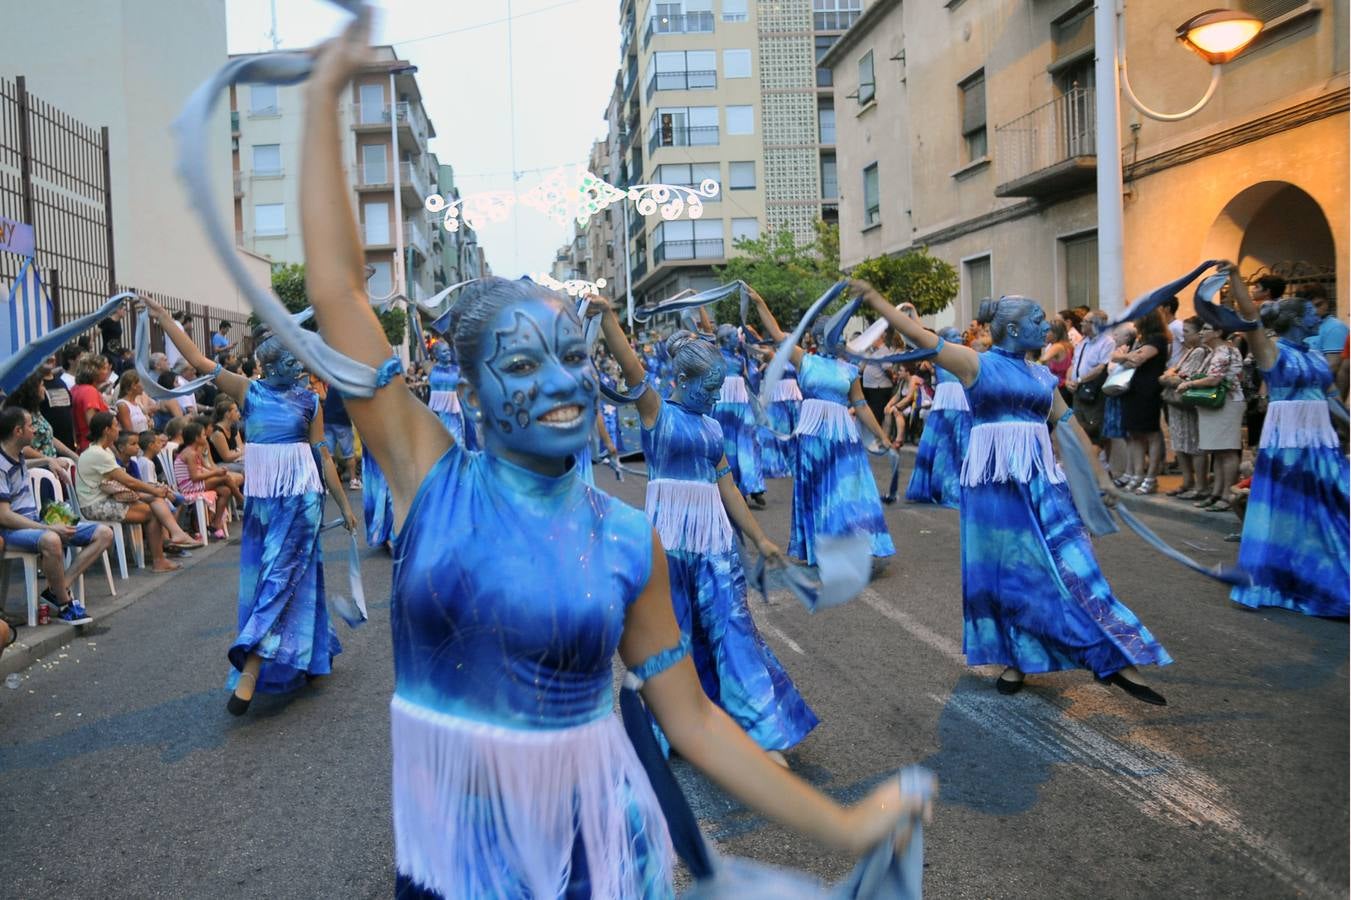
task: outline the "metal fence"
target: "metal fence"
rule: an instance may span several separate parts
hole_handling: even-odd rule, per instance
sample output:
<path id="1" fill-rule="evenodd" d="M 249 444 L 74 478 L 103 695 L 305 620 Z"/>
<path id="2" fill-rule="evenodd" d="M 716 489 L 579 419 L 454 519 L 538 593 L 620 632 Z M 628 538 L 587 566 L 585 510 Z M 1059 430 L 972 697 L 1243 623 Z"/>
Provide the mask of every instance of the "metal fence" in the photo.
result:
<path id="1" fill-rule="evenodd" d="M 91 127 L 28 92 L 22 75 L 11 81 L 0 79 L 0 215 L 34 225 L 35 261 L 54 306 L 57 325 L 98 309 L 112 293 L 138 289 L 118 281 L 115 267 L 108 127 Z M 221 320 L 231 321 L 233 341 L 248 335 L 247 316 L 147 290 L 149 294 L 171 311 L 190 314 L 194 339 L 206 351 L 211 335 Z M 24 262 L 22 256 L 0 251 L 0 290 L 8 290 Z M 164 340 L 157 327 L 152 327 L 152 346 L 162 350 Z M 132 337 L 132 322 L 127 318 L 123 326 L 124 344 Z"/>
<path id="2" fill-rule="evenodd" d="M 1096 156 L 1094 94 L 1090 89 L 1076 87 L 1057 98 L 995 129 L 996 184 L 1005 184 L 1071 159 Z"/>

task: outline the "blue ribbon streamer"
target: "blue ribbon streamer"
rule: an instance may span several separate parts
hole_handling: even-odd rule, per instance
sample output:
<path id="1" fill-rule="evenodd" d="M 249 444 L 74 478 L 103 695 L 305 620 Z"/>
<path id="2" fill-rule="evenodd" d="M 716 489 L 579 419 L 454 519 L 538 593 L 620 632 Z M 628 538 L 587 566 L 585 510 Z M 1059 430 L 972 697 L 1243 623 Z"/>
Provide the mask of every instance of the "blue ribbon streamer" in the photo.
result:
<path id="1" fill-rule="evenodd" d="M 197 390 L 214 380 L 214 373 L 203 375 L 174 388 L 166 388 L 158 384 L 156 377 L 149 365 L 150 325 L 148 312 L 143 309 L 138 316 L 134 338 L 135 344 L 134 367 L 141 380 L 143 389 L 152 400 L 161 401 L 181 398 L 195 394 Z"/>
<path id="2" fill-rule="evenodd" d="M 1241 332 L 1254 330 L 1260 326 L 1260 319 L 1250 321 L 1242 318 L 1233 310 L 1223 306 L 1218 301 L 1219 292 L 1229 281 L 1228 273 L 1221 273 L 1204 278 L 1198 285 L 1194 295 L 1194 311 L 1203 321 L 1222 333 L 1227 332 Z"/>
<path id="3" fill-rule="evenodd" d="M 360 553 L 355 532 L 350 532 L 348 550 L 348 580 L 350 596 L 330 592 L 327 599 L 329 607 L 351 627 L 355 628 L 369 620 L 360 570 Z M 337 519 L 322 525 L 321 532 L 337 527 L 346 527 L 343 519 Z"/>
<path id="4" fill-rule="evenodd" d="M 817 561 L 815 577 L 807 567 L 788 562 L 785 566 L 769 566 L 765 557 L 760 555 L 749 568 L 750 583 L 766 598 L 772 590 L 787 589 L 812 613 L 841 605 L 853 599 L 866 588 L 871 576 L 871 537 L 865 533 L 859 532 L 851 535 L 818 537 L 815 548 Z"/>
<path id="5" fill-rule="evenodd" d="M 98 310 L 52 330 L 25 345 L 0 364 L 0 389 L 8 394 L 20 387 L 26 379 L 41 366 L 42 362 L 72 339 L 89 329 L 112 314 L 124 300 L 135 299 L 135 293 L 123 292 L 108 298 Z"/>
<path id="6" fill-rule="evenodd" d="M 803 316 L 792 333 L 786 336 L 780 344 L 764 374 L 760 390 L 757 423 L 773 433 L 777 434 L 769 423 L 766 411 L 772 401 L 776 386 L 783 378 L 783 374 L 791 358 L 791 352 L 796 347 L 816 316 L 842 293 L 849 284 L 841 279 L 816 300 Z"/>
<path id="7" fill-rule="evenodd" d="M 665 301 L 649 306 L 641 306 L 634 309 L 634 321 L 645 322 L 657 315 L 692 310 L 723 300 L 743 284 L 739 281 L 734 281 L 690 296 Z"/>
<path id="8" fill-rule="evenodd" d="M 1105 325 L 1104 328 L 1113 328 L 1121 324 L 1137 320 L 1152 312 L 1177 294 L 1205 271 L 1219 264 L 1217 260 L 1209 260 L 1199 265 L 1189 273 L 1162 286 L 1156 288 L 1141 296 L 1131 303 L 1120 316 Z"/>

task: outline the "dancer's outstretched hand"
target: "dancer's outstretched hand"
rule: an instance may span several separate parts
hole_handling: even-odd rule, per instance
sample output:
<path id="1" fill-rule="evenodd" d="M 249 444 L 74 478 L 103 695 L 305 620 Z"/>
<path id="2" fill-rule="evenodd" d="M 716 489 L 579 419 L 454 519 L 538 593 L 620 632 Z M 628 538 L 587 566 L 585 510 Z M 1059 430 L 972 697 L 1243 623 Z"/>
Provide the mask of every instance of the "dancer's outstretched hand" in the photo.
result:
<path id="1" fill-rule="evenodd" d="M 898 779 L 892 778 L 873 791 L 868 797 L 846 809 L 844 848 L 856 856 L 862 855 L 893 833 L 901 825 L 896 840 L 896 851 L 903 851 L 911 840 L 913 822 L 917 817 L 925 824 L 932 822 L 933 798 L 937 796 L 936 784 L 930 798 L 925 800 L 918 796 L 904 793 Z"/>
<path id="2" fill-rule="evenodd" d="M 788 565 L 788 561 L 779 547 L 767 539 L 757 545 L 757 549 L 765 559 L 767 565 L 779 567 L 784 567 Z"/>
<path id="3" fill-rule="evenodd" d="M 351 21 L 341 34 L 319 45 L 315 50 L 316 62 L 310 78 L 312 84 L 328 90 L 339 91 L 345 88 L 359 70 L 369 64 L 372 58 L 372 49 L 369 42 L 371 15 L 369 7 L 363 7 L 361 12 Z"/>

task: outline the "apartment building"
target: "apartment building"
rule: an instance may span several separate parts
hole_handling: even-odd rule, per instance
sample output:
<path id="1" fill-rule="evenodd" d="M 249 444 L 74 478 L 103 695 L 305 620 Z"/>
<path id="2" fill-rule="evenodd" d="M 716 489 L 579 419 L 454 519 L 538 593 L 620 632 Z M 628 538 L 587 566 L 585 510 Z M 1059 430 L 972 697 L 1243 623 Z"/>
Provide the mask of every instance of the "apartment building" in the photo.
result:
<path id="1" fill-rule="evenodd" d="M 427 297 L 454 281 L 442 259 L 444 239 L 435 220 L 424 210 L 424 199 L 441 185 L 440 165 L 427 146 L 436 133 L 423 108 L 416 74 L 408 61 L 399 58 L 392 45 L 375 47 L 373 61 L 353 80 L 347 102 L 340 107 L 344 167 L 351 188 L 368 267 L 374 272 L 367 284 L 372 296 L 387 296 L 396 288 L 396 236 L 401 230 L 408 295 L 415 299 Z M 299 171 L 303 117 L 303 87 L 243 84 L 231 92 L 231 123 L 234 169 L 235 226 L 238 245 L 283 264 L 305 261 L 299 226 Z"/>
<path id="2" fill-rule="evenodd" d="M 477 233 L 471 225 L 462 221 L 459 228 L 453 232 L 447 231 L 442 227 L 440 214 L 430 214 L 429 219 L 433 248 L 439 257 L 433 277 L 433 283 L 438 288 L 491 274 L 483 250 L 479 245 Z M 461 199 L 461 194 L 455 182 L 453 166 L 438 162 L 436 155 L 432 154 L 433 165 L 437 174 L 436 192 L 446 199 L 448 205 Z"/>
<path id="3" fill-rule="evenodd" d="M 696 219 L 685 213 L 667 221 L 658 213 L 644 218 L 630 208 L 625 248 L 637 302 L 660 299 L 685 288 L 702 288 L 713 284 L 712 266 L 725 262 L 737 237 L 756 237 L 766 228 L 791 230 L 801 241 L 811 238 L 816 220 L 834 215 L 833 96 L 817 74 L 816 59 L 861 13 L 861 0 L 784 0 L 758 4 L 745 0 L 625 0 L 621 4 L 621 68 L 608 111 L 612 168 L 624 186 L 641 183 L 677 185 L 692 193 L 711 180 L 716 189 L 698 197 L 704 212 Z"/>
<path id="4" fill-rule="evenodd" d="M 961 297 L 937 323 L 965 323 L 982 297 L 1013 292 L 1037 297 L 1048 308 L 1098 304 L 1095 92 L 1093 3 L 1076 0 L 955 0 L 943 4 L 877 0 L 822 60 L 834 72 L 842 263 L 846 268 L 866 258 L 923 246 L 960 269 Z M 1177 122 L 1143 117 L 1122 91 L 1120 103 L 1124 180 L 1124 296 L 1127 300 L 1211 258 L 1235 258 L 1246 275 L 1267 269 L 1325 285 L 1345 313 L 1348 241 L 1348 0 L 1236 0 L 1235 6 L 1266 22 L 1259 38 L 1223 69 L 1217 94 L 1205 108 Z M 1146 105 L 1166 113 L 1186 110 L 1205 92 L 1211 68 L 1176 42 L 1174 28 L 1206 7 L 1155 0 L 1129 0 L 1123 34 L 1131 85 Z"/>

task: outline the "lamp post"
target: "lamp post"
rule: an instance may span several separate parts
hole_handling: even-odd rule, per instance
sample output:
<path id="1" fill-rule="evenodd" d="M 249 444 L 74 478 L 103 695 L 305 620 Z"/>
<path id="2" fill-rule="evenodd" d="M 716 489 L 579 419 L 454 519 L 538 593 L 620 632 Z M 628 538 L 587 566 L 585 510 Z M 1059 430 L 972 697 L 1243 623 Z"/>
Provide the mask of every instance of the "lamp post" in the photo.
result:
<path id="1" fill-rule="evenodd" d="M 1262 21 L 1250 15 L 1228 10 L 1210 10 L 1192 17 L 1177 28 L 1177 40 L 1212 66 L 1210 84 L 1200 101 L 1181 113 L 1161 113 L 1142 103 L 1130 86 L 1125 53 L 1125 0 L 1095 0 L 1094 18 L 1097 167 L 1098 251 L 1099 307 L 1113 315 L 1124 307 L 1123 176 L 1119 122 L 1121 92 L 1140 113 L 1157 121 L 1175 122 L 1196 114 L 1211 100 L 1218 86 L 1221 65 L 1238 56 L 1261 31 Z"/>
<path id="2" fill-rule="evenodd" d="M 413 74 L 418 71 L 416 66 L 408 65 L 389 69 L 391 144 L 393 171 L 395 234 L 395 252 L 392 270 L 395 304 L 403 298 L 402 307 L 406 316 L 417 314 L 408 307 L 409 290 L 405 265 L 401 192 L 401 168 L 398 138 L 398 106 L 395 76 L 403 74 Z M 401 355 L 406 355 L 407 342 L 410 329 L 405 326 L 405 339 Z"/>

